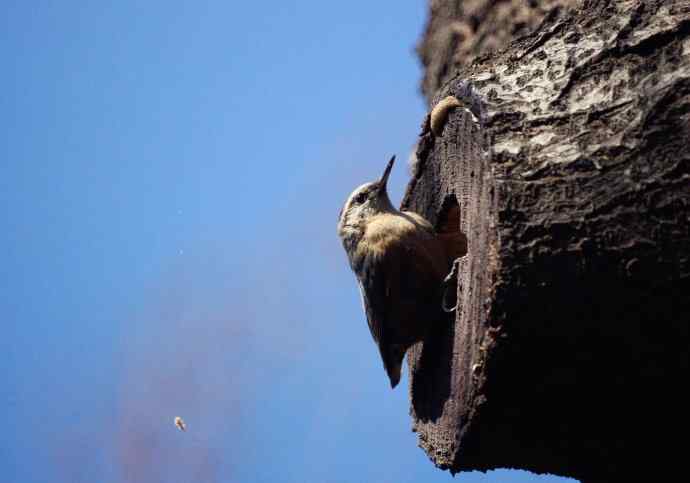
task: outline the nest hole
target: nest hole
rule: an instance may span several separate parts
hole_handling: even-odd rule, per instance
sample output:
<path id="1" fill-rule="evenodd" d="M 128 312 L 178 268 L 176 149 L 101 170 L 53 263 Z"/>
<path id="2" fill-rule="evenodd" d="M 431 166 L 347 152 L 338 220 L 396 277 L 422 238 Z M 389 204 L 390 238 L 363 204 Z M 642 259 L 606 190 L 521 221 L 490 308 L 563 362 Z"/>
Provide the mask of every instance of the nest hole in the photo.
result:
<path id="1" fill-rule="evenodd" d="M 444 283 L 442 304 L 444 311 L 454 311 L 457 306 L 459 271 L 459 260 L 467 254 L 468 248 L 467 235 L 461 230 L 462 222 L 462 215 L 460 207 L 455 194 L 450 194 L 444 199 L 435 229 L 438 236 L 443 243 L 446 254 L 446 272 L 448 275 Z"/>

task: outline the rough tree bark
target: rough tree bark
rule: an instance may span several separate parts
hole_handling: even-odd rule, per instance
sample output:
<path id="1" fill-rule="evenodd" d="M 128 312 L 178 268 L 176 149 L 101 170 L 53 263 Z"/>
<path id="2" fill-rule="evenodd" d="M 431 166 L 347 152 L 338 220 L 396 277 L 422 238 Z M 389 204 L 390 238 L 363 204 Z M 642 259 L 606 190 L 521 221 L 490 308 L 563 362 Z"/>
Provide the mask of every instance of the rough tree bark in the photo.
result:
<path id="1" fill-rule="evenodd" d="M 453 110 L 441 136 L 435 136 L 425 121 L 403 207 L 423 214 L 442 230 L 460 229 L 468 236 L 469 252 L 461 261 L 457 291 L 459 304 L 454 323 L 436 324 L 425 341 L 409 352 L 412 416 L 421 446 L 437 466 L 454 472 L 508 467 L 551 473 L 589 481 L 613 481 L 680 470 L 684 465 L 681 440 L 687 427 L 690 297 L 690 2 L 665 0 L 522 2 L 432 0 L 430 21 L 419 50 L 427 71 L 422 85 L 431 106 L 451 94 L 467 106 Z M 529 3 L 525 15 L 498 15 L 499 7 Z M 517 31 L 526 33 L 509 44 L 507 34 Z M 506 48 L 495 54 L 488 47 Z"/>

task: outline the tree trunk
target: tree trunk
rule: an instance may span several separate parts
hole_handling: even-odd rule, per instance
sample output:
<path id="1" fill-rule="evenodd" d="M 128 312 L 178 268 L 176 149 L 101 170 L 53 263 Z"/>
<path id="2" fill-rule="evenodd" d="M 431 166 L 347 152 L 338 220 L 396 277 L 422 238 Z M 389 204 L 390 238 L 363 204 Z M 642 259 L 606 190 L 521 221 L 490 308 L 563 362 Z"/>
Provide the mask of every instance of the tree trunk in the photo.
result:
<path id="1" fill-rule="evenodd" d="M 409 355 L 412 415 L 421 446 L 438 467 L 458 471 L 516 468 L 589 480 L 614 481 L 680 470 L 685 463 L 674 437 L 682 437 L 687 429 L 690 304 L 690 5 L 689 1 L 635 1 L 535 2 L 523 23 L 513 14 L 496 21 L 498 7 L 522 2 L 432 0 L 431 19 L 419 50 L 427 69 L 423 87 L 432 105 L 451 94 L 465 105 L 452 111 L 442 132 L 433 132 L 425 121 L 403 207 L 423 214 L 442 231 L 459 229 L 467 236 L 469 251 L 459 264 L 455 323 L 439 324 Z M 495 31 L 515 29 L 516 23 L 536 28 L 508 46 L 500 53 L 487 53 L 482 43 Z M 467 23 L 464 40 L 434 51 L 442 30 L 452 23 Z M 468 5 L 484 13 L 468 21 Z"/>

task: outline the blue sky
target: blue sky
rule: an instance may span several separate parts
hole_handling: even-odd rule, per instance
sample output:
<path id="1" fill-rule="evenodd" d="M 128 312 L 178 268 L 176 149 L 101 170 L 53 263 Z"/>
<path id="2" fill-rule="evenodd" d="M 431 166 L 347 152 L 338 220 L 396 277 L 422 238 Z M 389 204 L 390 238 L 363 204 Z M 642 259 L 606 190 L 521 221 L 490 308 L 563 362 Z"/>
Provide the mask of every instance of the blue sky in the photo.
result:
<path id="1" fill-rule="evenodd" d="M 7 482 L 445 482 L 452 476 L 435 468 L 416 444 L 408 412 L 407 380 L 392 392 L 367 329 L 355 282 L 334 231 L 342 201 L 356 185 L 379 176 L 390 154 L 400 157 L 391 179 L 391 197 L 399 201 L 408 176 L 405 163 L 425 110 L 417 86 L 421 73 L 413 49 L 427 16 L 425 2 L 330 2 L 133 2 L 119 2 L 51 1 L 4 1 L 0 7 L 0 225 L 2 337 L 0 363 L 3 438 L 0 442 L 0 464 Z M 513 471 L 464 474 L 459 479 L 469 482 L 551 482 L 567 480 Z M 188 433 L 179 433 L 172 424 L 177 414 L 187 420 Z"/>

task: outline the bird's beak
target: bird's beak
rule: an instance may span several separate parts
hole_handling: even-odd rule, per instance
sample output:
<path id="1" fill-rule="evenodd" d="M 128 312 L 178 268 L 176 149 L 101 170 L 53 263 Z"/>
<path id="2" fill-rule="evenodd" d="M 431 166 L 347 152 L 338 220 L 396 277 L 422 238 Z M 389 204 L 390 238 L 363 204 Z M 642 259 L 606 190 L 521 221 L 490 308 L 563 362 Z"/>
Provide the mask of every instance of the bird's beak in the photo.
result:
<path id="1" fill-rule="evenodd" d="M 395 160 L 395 154 L 389 161 L 381 178 L 379 181 L 379 192 L 382 193 L 386 192 L 387 184 L 389 176 L 392 170 L 393 165 Z"/>

